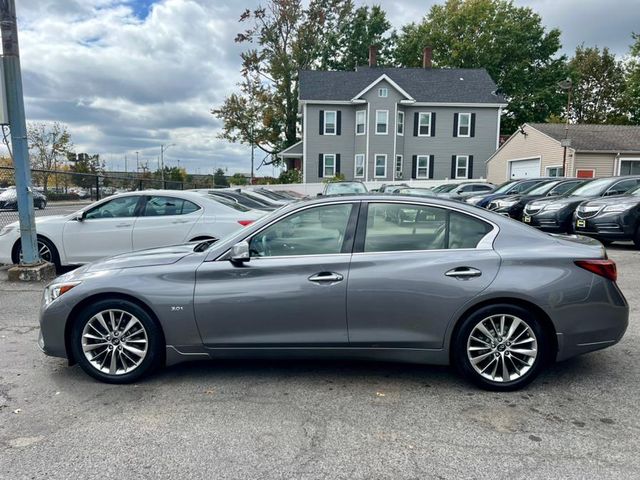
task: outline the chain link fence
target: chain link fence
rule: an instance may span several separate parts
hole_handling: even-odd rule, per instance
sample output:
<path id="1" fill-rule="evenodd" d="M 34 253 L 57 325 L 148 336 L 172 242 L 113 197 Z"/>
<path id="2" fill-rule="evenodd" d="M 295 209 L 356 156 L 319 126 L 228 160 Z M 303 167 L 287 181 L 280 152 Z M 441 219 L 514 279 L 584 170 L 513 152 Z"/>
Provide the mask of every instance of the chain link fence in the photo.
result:
<path id="1" fill-rule="evenodd" d="M 93 174 L 48 170 L 31 169 L 32 177 L 34 201 L 36 216 L 63 215 L 72 213 L 92 202 L 115 194 L 124 192 L 154 189 L 167 189 L 178 190 L 200 188 L 210 188 L 212 184 L 211 177 L 194 178 L 191 182 L 158 179 L 148 174 L 131 173 L 123 174 L 111 174 L 107 173 Z M 8 224 L 18 220 L 17 199 L 15 188 L 15 173 L 13 167 L 0 167 L 0 228 Z"/>

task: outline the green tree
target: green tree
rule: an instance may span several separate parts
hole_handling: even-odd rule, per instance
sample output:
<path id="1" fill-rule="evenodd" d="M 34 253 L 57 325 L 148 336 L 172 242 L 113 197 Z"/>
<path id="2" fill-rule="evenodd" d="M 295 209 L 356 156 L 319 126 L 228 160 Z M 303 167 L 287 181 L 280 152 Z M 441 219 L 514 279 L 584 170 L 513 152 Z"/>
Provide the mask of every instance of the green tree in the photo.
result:
<path id="1" fill-rule="evenodd" d="M 634 43 L 631 47 L 630 52 L 630 58 L 626 70 L 627 72 L 626 79 L 625 104 L 629 113 L 629 118 L 632 123 L 636 124 L 640 124 L 640 34 L 633 33 L 632 36 Z"/>
<path id="2" fill-rule="evenodd" d="M 47 192 L 49 180 L 52 174 L 51 171 L 55 170 L 62 165 L 67 155 L 73 147 L 70 135 L 66 126 L 58 122 L 52 124 L 42 123 L 28 123 L 27 136 L 30 153 L 31 167 L 40 171 L 33 174 L 35 180 L 43 186 L 45 192 Z"/>
<path id="3" fill-rule="evenodd" d="M 247 179 L 243 174 L 239 173 L 235 173 L 229 180 L 232 185 L 236 185 L 240 186 L 245 185 L 248 183 Z"/>
<path id="4" fill-rule="evenodd" d="M 303 179 L 302 172 L 297 169 L 291 169 L 284 171 L 279 175 L 278 182 L 282 184 L 298 183 L 302 183 Z"/>
<path id="5" fill-rule="evenodd" d="M 628 117 L 624 109 L 625 73 L 622 63 L 605 47 L 601 50 L 597 47 L 587 47 L 577 46 L 574 57 L 568 63 L 573 84 L 572 93 L 571 113 L 570 118 L 577 123 L 628 123 Z"/>
<path id="6" fill-rule="evenodd" d="M 101 162 L 98 154 L 92 155 L 85 153 L 77 153 L 69 152 L 67 155 L 67 159 L 70 163 L 70 171 L 74 173 L 73 177 L 73 183 L 78 186 L 85 188 L 93 188 L 96 184 L 96 175 L 103 173 L 104 164 Z"/>
<path id="7" fill-rule="evenodd" d="M 229 186 L 224 170 L 220 168 L 218 168 L 215 172 L 213 176 L 213 180 L 214 186 L 219 187 L 225 187 Z"/>
<path id="8" fill-rule="evenodd" d="M 396 63 L 403 66 L 416 67 L 421 65 L 423 48 L 430 45 L 433 49 L 433 64 L 438 67 L 467 68 L 485 68 L 497 84 L 499 93 L 503 94 L 508 102 L 508 106 L 503 113 L 502 128 L 503 133 L 510 133 L 521 123 L 533 121 L 544 121 L 552 114 L 560 113 L 567 97 L 558 91 L 557 82 L 565 78 L 567 74 L 564 56 L 557 56 L 561 46 L 559 29 L 546 30 L 539 15 L 527 7 L 516 7 L 511 0 L 447 0 L 445 4 L 433 6 L 420 24 L 412 23 L 403 27 L 398 39 L 396 49 Z"/>

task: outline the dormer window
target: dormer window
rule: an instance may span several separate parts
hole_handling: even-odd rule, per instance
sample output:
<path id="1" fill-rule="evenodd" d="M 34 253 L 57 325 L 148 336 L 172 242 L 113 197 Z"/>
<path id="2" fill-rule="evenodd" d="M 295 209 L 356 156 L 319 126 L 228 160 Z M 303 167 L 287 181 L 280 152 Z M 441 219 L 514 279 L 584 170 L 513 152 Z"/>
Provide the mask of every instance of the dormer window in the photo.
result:
<path id="1" fill-rule="evenodd" d="M 378 93 L 379 97 L 383 98 L 387 98 L 388 96 L 388 88 L 384 87 L 378 89 Z"/>

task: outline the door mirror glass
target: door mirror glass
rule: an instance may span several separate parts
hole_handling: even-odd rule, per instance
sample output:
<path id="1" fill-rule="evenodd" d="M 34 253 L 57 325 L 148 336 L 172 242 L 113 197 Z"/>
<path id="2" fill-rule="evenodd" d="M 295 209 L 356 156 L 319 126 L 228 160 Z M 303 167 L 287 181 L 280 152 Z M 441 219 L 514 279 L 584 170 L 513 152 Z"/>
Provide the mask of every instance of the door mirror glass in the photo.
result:
<path id="1" fill-rule="evenodd" d="M 249 245 L 248 241 L 243 241 L 236 244 L 231 248 L 230 252 L 230 256 L 229 258 L 231 262 L 238 263 L 242 263 L 246 262 L 250 260 Z"/>

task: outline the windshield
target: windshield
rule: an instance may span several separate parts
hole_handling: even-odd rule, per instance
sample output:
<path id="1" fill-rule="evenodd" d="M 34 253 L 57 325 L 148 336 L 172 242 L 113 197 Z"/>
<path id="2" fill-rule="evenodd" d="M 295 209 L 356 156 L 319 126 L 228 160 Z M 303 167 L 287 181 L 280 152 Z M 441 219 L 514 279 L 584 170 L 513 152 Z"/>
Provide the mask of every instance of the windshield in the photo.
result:
<path id="1" fill-rule="evenodd" d="M 398 190 L 397 194 L 402 194 L 420 196 L 425 196 L 432 197 L 436 196 L 433 190 L 432 190 L 425 188 L 403 188 Z"/>
<path id="2" fill-rule="evenodd" d="M 571 191 L 570 194 L 572 196 L 600 196 L 611 184 L 611 179 L 607 178 L 602 179 L 594 180 L 587 183 Z"/>
<path id="3" fill-rule="evenodd" d="M 219 196 L 211 194 L 204 194 L 209 198 L 215 201 L 233 209 L 242 212 L 246 212 L 251 211 L 251 209 L 232 200 Z"/>
<path id="4" fill-rule="evenodd" d="M 444 184 L 446 185 L 441 185 L 437 187 L 432 190 L 433 192 L 442 193 L 448 192 L 454 189 L 459 185 L 456 184 Z"/>
<path id="5" fill-rule="evenodd" d="M 327 195 L 334 194 L 363 193 L 367 193 L 367 190 L 363 183 L 353 182 L 355 183 L 331 183 L 327 185 L 326 192 Z"/>
<path id="6" fill-rule="evenodd" d="M 560 181 L 554 181 L 552 182 L 544 183 L 541 185 L 536 185 L 529 189 L 521 193 L 529 195 L 544 195 L 556 186 Z"/>
<path id="7" fill-rule="evenodd" d="M 267 189 L 262 188 L 260 189 L 256 189 L 255 193 L 257 193 L 266 196 L 266 197 L 276 201 L 281 201 L 287 198 Z"/>
<path id="8" fill-rule="evenodd" d="M 515 181 L 509 181 L 502 184 L 496 188 L 493 192 L 493 193 L 498 194 L 506 193 L 514 182 Z"/>

